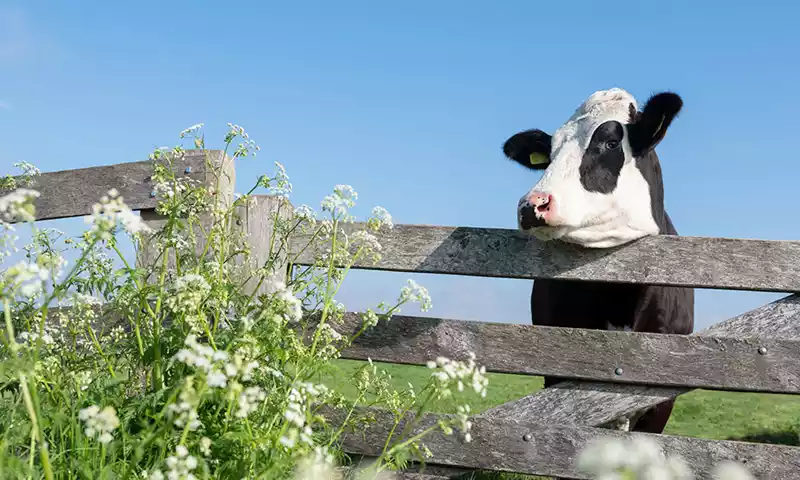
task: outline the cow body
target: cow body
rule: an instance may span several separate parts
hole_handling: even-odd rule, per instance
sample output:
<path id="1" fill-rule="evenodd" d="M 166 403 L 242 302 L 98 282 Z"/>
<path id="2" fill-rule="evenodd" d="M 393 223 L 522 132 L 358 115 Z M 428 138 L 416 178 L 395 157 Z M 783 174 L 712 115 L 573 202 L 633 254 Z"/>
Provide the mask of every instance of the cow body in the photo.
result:
<path id="1" fill-rule="evenodd" d="M 510 137 L 503 147 L 505 155 L 532 170 L 546 169 L 539 182 L 520 199 L 517 212 L 519 228 L 544 241 L 563 241 L 591 248 L 607 248 L 625 244 L 644 236 L 661 234 L 678 235 L 665 209 L 661 169 L 655 147 L 663 138 L 669 125 L 682 106 L 681 98 L 671 93 L 660 94 L 650 98 L 642 113 L 631 95 L 619 88 L 594 93 L 553 136 L 538 130 L 527 130 Z M 531 298 L 532 324 L 576 328 L 680 334 L 690 334 L 694 326 L 694 290 L 689 288 L 549 279 L 539 279 L 534 282 Z M 669 400 L 623 423 L 623 429 L 655 433 L 662 433 L 675 403 Z M 564 379 L 545 377 L 545 389 Z"/>

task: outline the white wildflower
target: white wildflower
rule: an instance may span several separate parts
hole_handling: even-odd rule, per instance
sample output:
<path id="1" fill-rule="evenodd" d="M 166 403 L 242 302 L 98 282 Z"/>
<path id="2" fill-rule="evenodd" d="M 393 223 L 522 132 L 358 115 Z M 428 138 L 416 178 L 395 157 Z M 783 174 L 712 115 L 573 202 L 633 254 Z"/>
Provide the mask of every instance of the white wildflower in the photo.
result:
<path id="1" fill-rule="evenodd" d="M 227 376 L 223 373 L 217 370 L 212 370 L 207 377 L 207 382 L 208 386 L 212 387 L 221 388 L 225 388 L 227 384 Z"/>
<path id="2" fill-rule="evenodd" d="M 367 309 L 367 311 L 362 314 L 362 318 L 363 324 L 366 328 L 369 328 L 377 326 L 379 319 L 378 315 L 371 309 Z"/>
<path id="3" fill-rule="evenodd" d="M 204 124 L 203 123 L 199 123 L 191 126 L 187 128 L 180 133 L 180 138 L 184 138 L 188 136 L 193 135 L 197 132 L 202 128 Z"/>
<path id="4" fill-rule="evenodd" d="M 149 232 L 150 230 L 146 223 L 127 206 L 117 190 L 112 188 L 106 196 L 101 197 L 100 202 L 93 205 L 93 213 L 85 218 L 85 222 L 92 225 L 90 233 L 100 239 L 108 241 L 112 238 L 112 231 L 116 227 L 117 223 L 121 223 L 126 231 L 132 235 Z"/>
<path id="5" fill-rule="evenodd" d="M 35 221 L 35 209 L 34 200 L 40 196 L 39 192 L 34 190 L 23 188 L 19 188 L 4 196 L 0 197 L 0 224 L 5 225 L 9 225 L 5 222 L 31 222 Z"/>
<path id="6" fill-rule="evenodd" d="M 99 406 L 93 405 L 79 411 L 79 418 L 85 425 L 84 434 L 90 438 L 97 438 L 100 443 L 107 444 L 113 440 L 112 432 L 118 427 L 120 423 L 115 410 L 113 406 L 108 406 L 100 410 Z"/>
<path id="7" fill-rule="evenodd" d="M 316 214 L 308 205 L 302 205 L 294 209 L 294 215 L 297 220 L 304 221 L 312 224 L 316 223 Z"/>
<path id="8" fill-rule="evenodd" d="M 729 461 L 724 461 L 716 465 L 712 473 L 712 477 L 716 480 L 755 480 L 755 477 L 742 465 L 740 463 L 728 460 Z"/>
<path id="9" fill-rule="evenodd" d="M 301 459 L 298 463 L 294 476 L 294 480 L 339 480 L 343 478 L 342 472 L 338 471 L 334 466 L 333 461 L 324 456 L 321 459 L 320 456 L 315 454 L 314 456 L 308 456 Z"/>
<path id="10" fill-rule="evenodd" d="M 211 452 L 210 448 L 211 446 L 211 441 L 210 439 L 206 437 L 202 437 L 200 440 L 200 449 L 201 453 L 205 456 L 210 456 Z"/>
<path id="11" fill-rule="evenodd" d="M 372 211 L 372 216 L 367 222 L 370 228 L 377 232 L 381 227 L 385 227 L 391 230 L 394 226 L 392 217 L 388 211 L 384 208 L 379 206 L 375 206 Z"/>
<path id="12" fill-rule="evenodd" d="M 659 480 L 690 480 L 694 478 L 692 472 L 679 456 L 666 456 L 657 443 L 649 439 L 643 437 L 630 440 L 620 440 L 609 438 L 594 439 L 581 453 L 577 462 L 577 468 L 582 472 L 591 475 L 595 478 L 610 478 L 622 475 L 631 475 L 635 478 Z"/>
<path id="13" fill-rule="evenodd" d="M 175 313 L 192 313 L 197 312 L 203 301 L 209 294 L 211 290 L 210 286 L 203 276 L 197 274 L 189 273 L 175 279 L 170 289 L 170 294 L 166 300 L 166 306 Z M 196 321 L 191 321 L 188 319 L 193 330 L 202 330 L 202 325 L 197 323 L 203 319 L 201 318 Z"/>
<path id="14" fill-rule="evenodd" d="M 149 480 L 164 480 L 165 478 L 164 474 L 160 471 L 160 470 L 156 469 L 147 474 L 145 472 L 145 477 Z"/>
<path id="15" fill-rule="evenodd" d="M 478 367 L 475 362 L 475 354 L 469 351 L 469 358 L 467 362 L 455 361 L 443 357 L 439 357 L 434 361 L 428 361 L 427 366 L 432 369 L 439 369 L 431 375 L 437 379 L 441 390 L 439 395 L 445 397 L 450 395 L 449 386 L 455 381 L 458 391 L 463 391 L 465 383 L 469 383 L 475 392 L 485 398 L 487 391 L 488 379 L 485 375 L 485 366 Z"/>
<path id="16" fill-rule="evenodd" d="M 169 412 L 176 417 L 173 421 L 174 425 L 179 428 L 183 428 L 188 425 L 189 430 L 193 431 L 199 429 L 202 423 L 199 419 L 198 411 L 189 403 L 185 401 L 182 401 L 176 404 L 171 404 L 167 407 Z"/>
<path id="17" fill-rule="evenodd" d="M 178 445 L 175 450 L 175 454 L 168 456 L 165 462 L 169 470 L 167 473 L 167 478 L 171 480 L 175 479 L 188 480 L 197 480 L 192 471 L 198 467 L 198 461 L 194 456 L 190 455 L 187 448 L 182 445 Z"/>
<path id="18" fill-rule="evenodd" d="M 336 185 L 334 188 L 334 193 L 325 197 L 321 203 L 323 211 L 327 211 L 336 216 L 342 216 L 342 220 L 349 221 L 354 217 L 347 215 L 348 209 L 353 207 L 357 198 L 357 194 L 350 185 Z"/>
<path id="19" fill-rule="evenodd" d="M 15 265 L 0 273 L 0 295 L 4 294 L 10 296 L 17 292 L 27 298 L 33 298 L 44 289 L 44 284 L 49 278 L 49 272 L 35 264 L 20 262 Z"/>
<path id="20" fill-rule="evenodd" d="M 13 165 L 23 171 L 22 176 L 26 177 L 30 177 L 39 176 L 41 173 L 40 169 L 39 169 L 30 163 L 26 161 L 15 162 Z"/>
<path id="21" fill-rule="evenodd" d="M 238 403 L 238 409 L 235 415 L 239 418 L 244 418 L 257 409 L 259 403 L 266 399 L 266 393 L 259 387 L 255 386 L 246 388 L 239 396 Z"/>
<path id="22" fill-rule="evenodd" d="M 420 303 L 420 310 L 424 312 L 429 310 L 432 306 L 431 298 L 426 288 L 419 285 L 413 280 L 409 279 L 406 286 L 402 287 L 398 303 L 415 302 Z"/>

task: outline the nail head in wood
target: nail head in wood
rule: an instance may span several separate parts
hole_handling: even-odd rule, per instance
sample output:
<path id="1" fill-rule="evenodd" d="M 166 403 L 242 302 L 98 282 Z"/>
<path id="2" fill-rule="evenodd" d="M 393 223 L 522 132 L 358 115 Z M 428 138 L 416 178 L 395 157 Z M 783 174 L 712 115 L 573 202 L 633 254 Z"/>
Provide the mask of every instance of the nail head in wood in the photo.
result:
<path id="1" fill-rule="evenodd" d="M 156 192 L 155 191 L 151 191 L 150 193 L 150 197 L 154 197 L 156 196 Z"/>
<path id="2" fill-rule="evenodd" d="M 191 166 L 185 168 L 185 172 L 186 174 L 190 174 L 192 171 L 192 170 Z"/>
<path id="3" fill-rule="evenodd" d="M 758 348 L 758 353 L 762 355 L 764 355 L 767 351 L 767 350 L 764 346 Z"/>
<path id="4" fill-rule="evenodd" d="M 236 222 L 237 225 L 240 226 L 244 223 L 242 221 L 241 219 L 237 219 Z"/>
<path id="5" fill-rule="evenodd" d="M 616 375 L 622 375 L 623 371 L 624 370 L 620 367 L 616 367 L 614 371 Z"/>
<path id="6" fill-rule="evenodd" d="M 526 443 L 527 442 L 531 440 L 531 434 L 527 433 L 523 435 L 523 439 Z"/>

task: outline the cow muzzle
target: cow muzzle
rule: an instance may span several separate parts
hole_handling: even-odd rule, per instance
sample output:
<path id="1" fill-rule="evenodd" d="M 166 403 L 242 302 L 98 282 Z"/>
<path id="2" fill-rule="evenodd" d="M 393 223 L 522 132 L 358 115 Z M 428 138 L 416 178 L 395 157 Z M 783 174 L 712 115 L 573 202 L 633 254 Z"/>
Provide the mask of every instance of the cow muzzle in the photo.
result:
<path id="1" fill-rule="evenodd" d="M 518 208 L 518 217 L 519 225 L 522 230 L 529 230 L 533 228 L 549 226 L 555 226 L 556 215 L 555 208 L 556 206 L 554 197 L 550 194 L 538 192 L 534 192 L 529 194 L 521 199 Z"/>

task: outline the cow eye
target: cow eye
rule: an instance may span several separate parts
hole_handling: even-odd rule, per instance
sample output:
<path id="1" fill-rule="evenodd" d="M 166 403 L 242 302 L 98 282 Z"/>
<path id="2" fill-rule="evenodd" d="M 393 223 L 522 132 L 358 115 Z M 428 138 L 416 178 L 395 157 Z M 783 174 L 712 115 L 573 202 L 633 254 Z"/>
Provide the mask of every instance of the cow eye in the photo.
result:
<path id="1" fill-rule="evenodd" d="M 606 147 L 611 150 L 614 150 L 618 148 L 620 144 L 620 142 L 612 140 L 606 142 Z"/>

